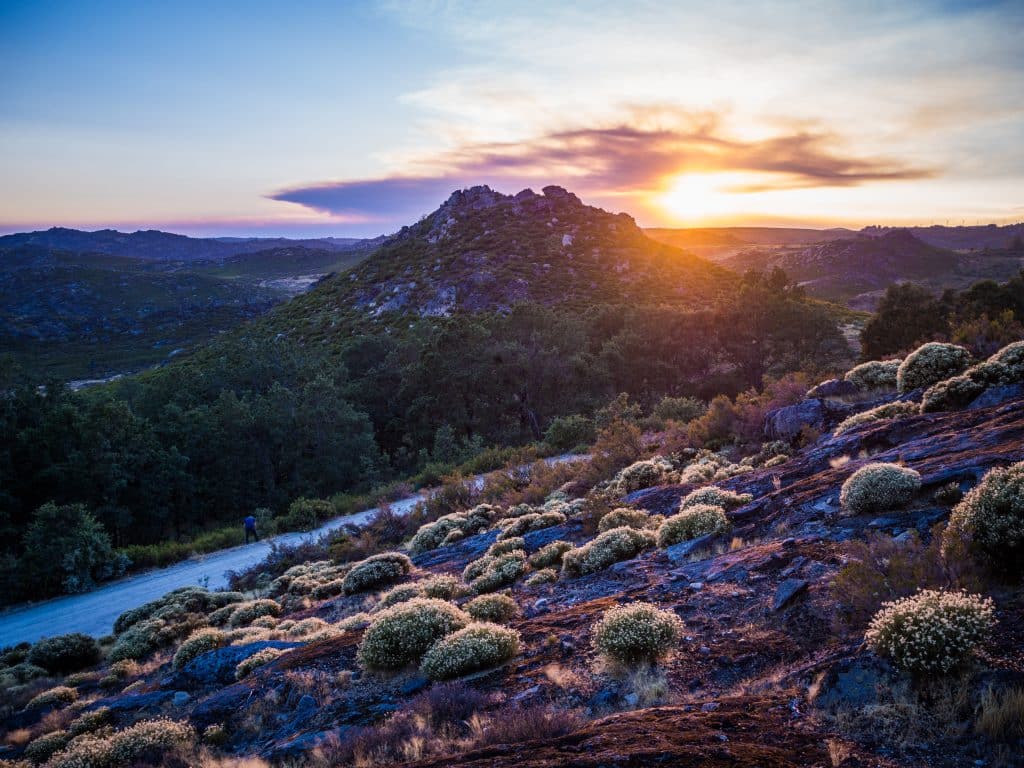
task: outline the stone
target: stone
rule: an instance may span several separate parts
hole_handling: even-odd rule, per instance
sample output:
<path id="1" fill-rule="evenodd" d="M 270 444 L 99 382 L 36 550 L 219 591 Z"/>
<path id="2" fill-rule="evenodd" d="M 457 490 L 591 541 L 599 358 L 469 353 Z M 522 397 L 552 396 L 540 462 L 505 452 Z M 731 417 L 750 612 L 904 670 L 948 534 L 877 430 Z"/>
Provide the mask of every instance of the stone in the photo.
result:
<path id="1" fill-rule="evenodd" d="M 671 562 L 677 566 L 685 564 L 693 553 L 705 547 L 716 539 L 716 534 L 706 534 L 706 535 L 672 545 L 666 548 L 664 552 Z"/>
<path id="2" fill-rule="evenodd" d="M 429 686 L 430 682 L 425 676 L 418 675 L 405 682 L 401 687 L 402 694 L 409 695 L 417 692 Z"/>
<path id="3" fill-rule="evenodd" d="M 159 707 L 172 698 L 174 694 L 169 691 L 160 690 L 147 693 L 122 695 L 118 695 L 98 700 L 85 707 L 87 711 L 105 707 L 113 711 L 129 711 L 134 712 Z"/>
<path id="4" fill-rule="evenodd" d="M 816 707 L 828 710 L 852 708 L 857 709 L 876 703 L 878 690 L 890 687 L 894 682 L 895 676 L 890 666 L 884 661 L 872 656 L 867 655 L 860 657 L 841 661 L 827 671 L 812 700 Z"/>
<path id="5" fill-rule="evenodd" d="M 627 694 L 622 698 L 624 702 L 627 706 L 634 707 L 639 703 L 639 695 L 634 692 Z"/>
<path id="6" fill-rule="evenodd" d="M 714 712 L 720 708 L 720 704 L 717 702 L 709 702 L 701 705 L 701 712 Z"/>
<path id="7" fill-rule="evenodd" d="M 541 688 L 539 685 L 535 685 L 522 691 L 512 697 L 512 701 L 521 701 L 530 698 L 540 692 Z"/>
<path id="8" fill-rule="evenodd" d="M 830 379 L 820 383 L 808 391 L 806 395 L 807 398 L 818 398 L 841 397 L 856 394 L 860 391 L 855 384 L 844 379 Z"/>
<path id="9" fill-rule="evenodd" d="M 191 697 L 189 693 L 185 691 L 178 691 L 173 694 L 172 701 L 173 705 L 178 707 L 183 706 L 191 700 Z"/>
<path id="10" fill-rule="evenodd" d="M 311 752 L 328 741 L 339 740 L 350 730 L 352 726 L 342 726 L 331 730 L 299 734 L 282 742 L 273 745 L 262 752 L 261 756 L 275 763 L 308 756 Z"/>
<path id="11" fill-rule="evenodd" d="M 296 706 L 296 710 L 300 712 L 304 712 L 313 710 L 317 708 L 317 703 L 314 697 L 309 694 L 304 694 L 299 700 Z"/>
<path id="12" fill-rule="evenodd" d="M 1024 385 L 1018 384 L 1013 385 L 995 386 L 987 389 L 966 407 L 969 410 L 975 410 L 1004 404 L 1004 403 L 1024 397 Z"/>
<path id="13" fill-rule="evenodd" d="M 301 645 L 301 643 L 278 641 L 262 641 L 216 649 L 200 655 L 187 664 L 176 676 L 174 684 L 178 687 L 193 688 L 214 685 L 226 685 L 235 682 L 235 671 L 239 663 L 265 648 L 289 649 Z"/>
<path id="14" fill-rule="evenodd" d="M 809 583 L 803 579 L 795 578 L 789 578 L 779 584 L 772 602 L 772 611 L 777 612 L 787 605 L 795 596 L 807 589 Z"/>

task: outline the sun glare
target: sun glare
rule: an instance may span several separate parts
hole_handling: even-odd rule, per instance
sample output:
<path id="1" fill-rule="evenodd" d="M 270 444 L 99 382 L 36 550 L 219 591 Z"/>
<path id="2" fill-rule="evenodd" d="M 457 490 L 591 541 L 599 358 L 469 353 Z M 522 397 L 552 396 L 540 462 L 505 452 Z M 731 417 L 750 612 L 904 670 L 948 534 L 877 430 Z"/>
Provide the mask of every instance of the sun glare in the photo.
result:
<path id="1" fill-rule="evenodd" d="M 695 172 L 680 174 L 672 179 L 665 190 L 657 199 L 662 208 L 680 223 L 694 224 L 740 212 L 745 201 L 752 194 L 741 190 L 764 181 L 755 174 L 738 172 Z"/>

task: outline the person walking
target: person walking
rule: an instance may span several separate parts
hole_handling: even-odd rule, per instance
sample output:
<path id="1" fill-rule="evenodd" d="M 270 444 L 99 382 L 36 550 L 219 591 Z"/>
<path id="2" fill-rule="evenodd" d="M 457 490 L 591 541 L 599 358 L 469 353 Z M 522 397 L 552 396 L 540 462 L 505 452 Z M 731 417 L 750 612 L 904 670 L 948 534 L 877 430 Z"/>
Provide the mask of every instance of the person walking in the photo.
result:
<path id="1" fill-rule="evenodd" d="M 256 519 L 253 515 L 249 515 L 244 519 L 245 537 L 245 542 L 246 544 L 250 543 L 250 536 L 255 541 L 259 542 L 259 538 L 256 527 Z"/>

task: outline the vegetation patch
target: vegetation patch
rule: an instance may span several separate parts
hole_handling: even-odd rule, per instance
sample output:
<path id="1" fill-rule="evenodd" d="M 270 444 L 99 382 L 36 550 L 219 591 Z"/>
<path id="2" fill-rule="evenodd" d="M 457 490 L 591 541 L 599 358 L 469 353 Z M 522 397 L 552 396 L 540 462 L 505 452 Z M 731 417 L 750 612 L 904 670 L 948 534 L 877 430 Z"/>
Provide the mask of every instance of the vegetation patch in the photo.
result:
<path id="1" fill-rule="evenodd" d="M 470 623 L 470 617 L 451 603 L 430 598 L 418 598 L 392 607 L 379 614 L 370 624 L 364 634 L 357 653 L 359 661 L 365 668 L 373 670 L 398 670 L 418 661 L 434 642 Z"/>
<path id="2" fill-rule="evenodd" d="M 431 680 L 446 680 L 497 666 L 511 659 L 519 652 L 520 642 L 519 634 L 512 629 L 491 623 L 480 622 L 469 625 L 439 640 L 427 652 L 422 659 L 421 670 Z"/>
<path id="3" fill-rule="evenodd" d="M 514 599 L 507 595 L 501 594 L 484 594 L 471 600 L 462 607 L 475 621 L 491 622 L 501 624 L 508 622 L 519 613 L 519 608 Z"/>
<path id="4" fill-rule="evenodd" d="M 916 389 L 929 387 L 938 382 L 959 374 L 969 367 L 971 360 L 971 352 L 965 348 L 954 344 L 931 342 L 919 347 L 904 359 L 898 368 L 897 377 L 897 384 L 900 392 L 909 392 Z"/>
<path id="5" fill-rule="evenodd" d="M 623 526 L 640 529 L 651 527 L 656 527 L 659 518 L 654 518 L 643 510 L 621 507 L 612 510 L 601 517 L 598 523 L 598 530 L 602 532 Z"/>
<path id="6" fill-rule="evenodd" d="M 578 576 L 597 572 L 619 561 L 630 559 L 656 543 L 657 538 L 654 532 L 647 530 L 639 530 L 626 527 L 620 527 L 603 532 L 587 544 L 564 553 L 562 565 L 563 573 L 569 576 Z"/>
<path id="7" fill-rule="evenodd" d="M 898 370 L 903 360 L 900 359 L 882 361 L 874 360 L 859 364 L 846 373 L 845 379 L 864 391 L 887 389 L 896 389 L 898 385 Z"/>
<path id="8" fill-rule="evenodd" d="M 1008 467 L 991 469 L 978 485 L 972 490 L 953 508 L 945 535 L 952 546 L 958 540 L 965 542 L 997 568 L 1020 570 L 1024 551 L 1024 461 Z"/>
<path id="9" fill-rule="evenodd" d="M 343 589 L 346 594 L 351 594 L 379 588 L 386 585 L 391 584 L 405 577 L 412 571 L 413 565 L 411 560 L 406 555 L 396 552 L 387 552 L 374 555 L 358 563 L 344 576 Z"/>
<path id="10" fill-rule="evenodd" d="M 707 505 L 719 507 L 726 511 L 730 511 L 746 505 L 752 502 L 753 498 L 752 494 L 740 494 L 713 486 L 706 486 L 693 491 L 681 500 L 679 507 L 680 511 L 698 505 Z"/>
<path id="11" fill-rule="evenodd" d="M 871 463 L 860 468 L 844 482 L 841 490 L 840 501 L 843 514 L 850 516 L 884 512 L 901 508 L 910 503 L 921 487 L 920 474 L 913 469 L 890 463 Z"/>
<path id="12" fill-rule="evenodd" d="M 721 535 L 732 530 L 732 524 L 721 507 L 704 504 L 697 504 L 683 509 L 677 514 L 666 519 L 659 528 L 657 532 L 659 546 L 664 548 L 681 542 L 691 540 L 709 534 Z"/>
<path id="13" fill-rule="evenodd" d="M 917 415 L 920 409 L 917 403 L 902 401 L 887 403 L 851 416 L 842 421 L 834 430 L 835 435 L 839 435 L 857 426 L 875 421 L 896 419 L 904 416 Z"/>
<path id="14" fill-rule="evenodd" d="M 654 604 L 640 602 L 609 609 L 594 626 L 592 632 L 592 643 L 597 652 L 615 662 L 626 665 L 651 664 L 665 656 L 677 646 L 683 630 L 683 623 L 675 613 L 657 608 Z"/>

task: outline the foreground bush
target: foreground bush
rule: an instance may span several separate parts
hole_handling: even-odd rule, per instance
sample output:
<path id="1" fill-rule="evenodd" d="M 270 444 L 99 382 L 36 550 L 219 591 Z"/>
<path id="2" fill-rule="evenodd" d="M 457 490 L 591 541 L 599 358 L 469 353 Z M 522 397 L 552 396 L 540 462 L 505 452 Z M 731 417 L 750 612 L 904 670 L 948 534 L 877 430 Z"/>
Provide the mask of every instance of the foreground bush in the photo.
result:
<path id="1" fill-rule="evenodd" d="M 276 617 L 280 615 L 282 610 L 280 604 L 273 600 L 265 598 L 242 603 L 236 606 L 232 612 L 228 623 L 234 628 L 248 626 L 261 617 Z"/>
<path id="2" fill-rule="evenodd" d="M 871 463 L 860 468 L 844 482 L 841 490 L 840 501 L 844 515 L 851 516 L 888 511 L 906 506 L 920 489 L 921 481 L 919 473 L 912 469 L 889 463 Z"/>
<path id="3" fill-rule="evenodd" d="M 397 552 L 387 552 L 375 555 L 358 562 L 345 576 L 343 582 L 343 589 L 346 594 L 351 594 L 381 587 L 394 583 L 409 574 L 413 567 L 412 561 L 405 555 Z"/>
<path id="4" fill-rule="evenodd" d="M 732 529 L 732 525 L 722 508 L 705 504 L 699 504 L 684 509 L 679 513 L 666 519 L 657 531 L 658 545 L 664 548 L 681 542 L 691 540 L 709 534 L 717 535 L 726 533 Z"/>
<path id="5" fill-rule="evenodd" d="M 851 416 L 842 421 L 834 430 L 834 435 L 839 435 L 857 426 L 875 421 L 895 419 L 905 416 L 916 415 L 919 411 L 919 406 L 912 402 L 896 401 L 898 402 L 887 403 Z"/>
<path id="6" fill-rule="evenodd" d="M 856 366 L 845 374 L 845 380 L 854 384 L 860 389 L 865 391 L 879 389 L 895 389 L 897 385 L 897 378 L 898 370 L 902 360 L 889 360 L 885 361 L 869 361 Z"/>
<path id="7" fill-rule="evenodd" d="M 469 624 L 469 616 L 452 604 L 437 599 L 419 598 L 389 608 L 378 615 L 365 631 L 356 656 L 361 665 L 368 669 L 379 670 L 397 670 L 418 661 L 435 641 Z"/>
<path id="8" fill-rule="evenodd" d="M 71 703 L 77 700 L 78 694 L 77 689 L 66 686 L 56 686 L 38 694 L 28 702 L 25 709 L 39 708 Z"/>
<path id="9" fill-rule="evenodd" d="M 650 459 L 634 462 L 620 471 L 613 480 L 612 486 L 617 493 L 624 494 L 661 484 L 675 470 L 670 460 L 660 456 L 655 456 Z"/>
<path id="10" fill-rule="evenodd" d="M 681 511 L 687 508 L 699 505 L 709 505 L 719 507 L 726 511 L 730 511 L 749 504 L 753 499 L 752 494 L 740 494 L 713 486 L 706 486 L 693 491 L 681 500 L 679 508 Z"/>
<path id="11" fill-rule="evenodd" d="M 420 670 L 431 680 L 447 680 L 499 665 L 514 657 L 519 652 L 520 640 L 517 631 L 492 623 L 481 622 L 471 624 L 436 642 L 423 657 Z"/>
<path id="12" fill-rule="evenodd" d="M 618 663 L 629 665 L 654 662 L 663 657 L 677 645 L 683 629 L 683 623 L 673 612 L 662 610 L 651 604 L 640 602 L 609 609 L 593 627 L 593 646 L 598 653 Z"/>
<path id="13" fill-rule="evenodd" d="M 518 614 L 519 610 L 517 603 L 511 597 L 501 594 L 489 594 L 479 596 L 465 604 L 464 609 L 475 621 L 491 622 L 501 624 L 507 622 Z"/>
<path id="14" fill-rule="evenodd" d="M 554 566 L 560 566 L 564 555 L 568 551 L 573 549 L 573 545 L 569 542 L 561 540 L 556 540 L 546 545 L 529 557 L 529 563 L 532 568 L 537 569 L 542 569 Z"/>
<path id="15" fill-rule="evenodd" d="M 933 342 L 923 345 L 907 356 L 899 366 L 897 374 L 897 385 L 900 392 L 907 392 L 924 387 L 929 387 L 938 382 L 959 374 L 969 367 L 971 360 L 971 354 L 966 348 L 952 344 Z"/>
<path id="16" fill-rule="evenodd" d="M 410 550 L 415 553 L 421 553 L 441 546 L 452 534 L 457 533 L 463 536 L 472 535 L 487 529 L 491 523 L 500 513 L 500 509 L 491 505 L 483 504 L 464 512 L 456 512 L 441 516 L 433 522 L 421 526 L 410 542 Z"/>
<path id="17" fill-rule="evenodd" d="M 1016 342 L 1001 349 L 985 361 L 968 369 L 962 373 L 943 380 L 929 387 L 924 394 L 921 405 L 921 412 L 932 412 L 958 409 L 966 406 L 990 387 L 1024 382 L 1024 342 Z"/>
<path id="18" fill-rule="evenodd" d="M 639 529 L 643 529 L 651 526 L 652 518 L 648 513 L 642 510 L 627 508 L 616 508 L 601 517 L 598 523 L 598 530 L 602 532 L 622 526 Z"/>
<path id="19" fill-rule="evenodd" d="M 994 609 L 990 599 L 964 593 L 927 590 L 913 596 L 884 604 L 872 620 L 864 638 L 874 652 L 891 660 L 902 669 L 917 674 L 945 674 L 963 665 L 990 632 L 994 624 Z"/>
<path id="20" fill-rule="evenodd" d="M 389 607 L 419 597 L 423 597 L 427 596 L 419 585 L 415 584 L 403 584 L 392 588 L 382 596 L 379 603 L 374 607 L 381 609 Z"/>
<path id="21" fill-rule="evenodd" d="M 99 646 L 93 638 L 80 633 L 71 633 L 41 640 L 34 644 L 27 655 L 27 661 L 52 673 L 65 674 L 83 669 L 96 663 L 99 659 L 100 653 Z"/>
<path id="22" fill-rule="evenodd" d="M 191 635 L 179 647 L 173 658 L 173 668 L 180 670 L 195 658 L 204 653 L 221 647 L 226 644 L 226 637 L 222 631 L 211 628 L 199 630 Z"/>
<path id="23" fill-rule="evenodd" d="M 449 600 L 460 595 L 465 591 L 465 587 L 456 577 L 445 574 L 432 576 L 417 583 L 421 589 L 425 597 L 435 598 Z"/>
<path id="24" fill-rule="evenodd" d="M 177 749 L 188 748 L 195 740 L 195 732 L 187 724 L 166 719 L 139 722 L 123 730 L 108 735 L 92 734 L 77 738 L 64 750 L 53 756 L 46 768 L 117 768 L 138 764 L 158 765 L 162 763 L 162 758 Z"/>
<path id="25" fill-rule="evenodd" d="M 40 765 L 49 760 L 52 755 L 66 748 L 72 737 L 66 731 L 54 731 L 40 736 L 27 745 L 24 752 L 24 756 L 31 764 Z M 1 761 L 0 765 L 4 765 Z"/>
<path id="26" fill-rule="evenodd" d="M 952 510 L 949 525 L 945 533 L 946 540 L 950 543 L 957 539 L 964 541 L 978 553 L 984 555 L 998 568 L 1021 569 L 1024 559 L 1024 461 L 1008 467 L 992 469 L 985 475 L 980 484 L 968 493 Z"/>
<path id="27" fill-rule="evenodd" d="M 566 515 L 556 511 L 526 514 L 517 517 L 503 520 L 499 523 L 502 529 L 499 538 L 503 540 L 519 537 L 528 532 L 542 529 L 562 524 L 566 521 Z"/>
<path id="28" fill-rule="evenodd" d="M 471 589 L 479 593 L 491 592 L 510 585 L 526 571 L 526 557 L 524 552 L 517 550 L 503 555 L 495 556 L 488 555 L 469 564 L 463 572 L 463 578 L 467 580 Z"/>
<path id="29" fill-rule="evenodd" d="M 580 547 L 567 552 L 563 555 L 563 573 L 570 576 L 578 576 L 600 571 L 616 562 L 633 558 L 642 551 L 654 545 L 657 535 L 647 530 L 638 530 L 626 527 L 621 527 L 609 530 L 598 535 L 595 539 Z"/>

